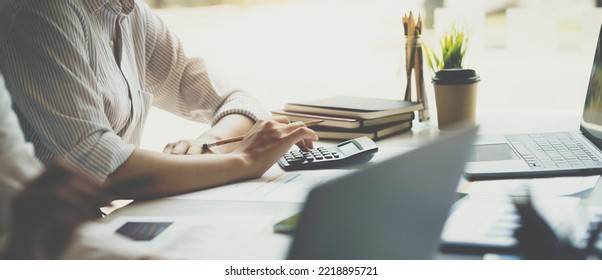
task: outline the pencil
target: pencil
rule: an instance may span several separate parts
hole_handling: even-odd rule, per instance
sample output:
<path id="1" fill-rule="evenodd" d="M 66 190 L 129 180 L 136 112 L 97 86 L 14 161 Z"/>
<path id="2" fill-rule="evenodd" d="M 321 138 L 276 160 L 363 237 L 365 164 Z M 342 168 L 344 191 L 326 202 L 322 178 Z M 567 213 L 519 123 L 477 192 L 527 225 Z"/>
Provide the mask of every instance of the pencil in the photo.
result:
<path id="1" fill-rule="evenodd" d="M 208 149 L 214 146 L 224 145 L 225 144 L 242 141 L 246 135 L 242 135 L 240 136 L 234 137 L 222 140 L 217 141 L 212 143 L 207 143 L 203 144 L 202 148 L 204 149 Z M 303 123 L 308 127 L 310 127 L 318 124 L 323 122 L 325 120 L 313 120 Z"/>

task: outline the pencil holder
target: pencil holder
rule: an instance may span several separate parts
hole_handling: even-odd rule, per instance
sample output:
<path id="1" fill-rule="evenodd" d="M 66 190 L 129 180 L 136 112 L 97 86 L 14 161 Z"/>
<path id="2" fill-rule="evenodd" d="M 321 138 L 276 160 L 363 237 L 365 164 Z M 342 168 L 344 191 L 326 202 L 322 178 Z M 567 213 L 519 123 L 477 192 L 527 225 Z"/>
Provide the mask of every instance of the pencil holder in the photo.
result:
<path id="1" fill-rule="evenodd" d="M 403 16 L 404 36 L 403 52 L 398 72 L 402 85 L 405 85 L 405 90 L 402 94 L 405 101 L 413 101 L 423 104 L 423 109 L 418 112 L 418 117 L 420 121 L 425 121 L 430 119 L 426 97 L 424 77 L 423 64 L 424 57 L 421 36 L 421 24 L 420 16 L 416 23 L 411 13 L 408 17 Z"/>

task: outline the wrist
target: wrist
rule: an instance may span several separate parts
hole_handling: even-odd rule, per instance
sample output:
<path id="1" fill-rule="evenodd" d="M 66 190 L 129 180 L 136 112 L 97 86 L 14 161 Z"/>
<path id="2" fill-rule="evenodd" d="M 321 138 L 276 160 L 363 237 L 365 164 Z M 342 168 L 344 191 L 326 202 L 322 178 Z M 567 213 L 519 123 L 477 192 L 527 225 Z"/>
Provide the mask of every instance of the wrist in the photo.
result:
<path id="1" fill-rule="evenodd" d="M 234 157 L 235 162 L 233 166 L 237 166 L 240 173 L 243 177 L 242 179 L 258 178 L 263 174 L 258 174 L 257 164 L 255 164 L 253 159 L 251 155 L 247 153 L 231 153 Z"/>

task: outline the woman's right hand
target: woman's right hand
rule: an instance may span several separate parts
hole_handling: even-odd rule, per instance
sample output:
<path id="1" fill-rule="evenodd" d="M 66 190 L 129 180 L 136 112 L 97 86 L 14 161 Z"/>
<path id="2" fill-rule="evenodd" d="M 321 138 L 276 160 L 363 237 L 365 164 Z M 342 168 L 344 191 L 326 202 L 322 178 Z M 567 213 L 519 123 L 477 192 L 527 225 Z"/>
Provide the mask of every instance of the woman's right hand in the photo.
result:
<path id="1" fill-rule="evenodd" d="M 254 178 L 260 177 L 264 173 L 294 145 L 297 144 L 303 151 L 313 147 L 312 142 L 318 140 L 318 137 L 314 131 L 306 127 L 305 123 L 299 122 L 290 123 L 287 117 L 276 117 L 270 120 L 260 120 L 253 126 L 247 135 L 240 144 L 232 153 L 242 154 L 249 165 L 250 176 Z"/>

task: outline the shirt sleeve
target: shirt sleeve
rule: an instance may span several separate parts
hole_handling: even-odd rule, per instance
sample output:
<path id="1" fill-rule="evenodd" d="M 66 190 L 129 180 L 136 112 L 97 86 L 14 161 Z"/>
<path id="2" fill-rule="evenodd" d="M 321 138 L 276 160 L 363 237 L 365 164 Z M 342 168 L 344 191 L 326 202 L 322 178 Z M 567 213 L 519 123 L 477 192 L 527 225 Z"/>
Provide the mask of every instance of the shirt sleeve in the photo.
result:
<path id="1" fill-rule="evenodd" d="M 85 21 L 85 13 L 75 4 L 70 1 L 39 1 L 25 6 L 14 16 L 12 26 L 5 37 L 0 53 L 0 63 L 22 124 L 31 129 L 29 137 L 35 138 L 52 154 L 51 158 L 62 158 L 73 168 L 102 181 L 126 160 L 134 150 L 134 145 L 126 144 L 113 130 L 105 113 L 102 96 L 98 92 L 98 81 L 90 65 L 87 53 L 89 48 L 89 30 Z"/>
<path id="2" fill-rule="evenodd" d="M 242 114 L 254 120 L 270 118 L 270 114 L 261 106 L 260 102 L 242 90 L 229 84 L 214 72 L 209 70 L 207 65 L 202 58 L 190 58 L 186 56 L 180 42 L 168 29 L 158 16 L 152 12 L 146 4 L 140 3 L 140 8 L 146 19 L 146 56 L 147 62 L 146 77 L 146 86 L 154 95 L 154 105 L 190 120 L 214 124 L 228 114 Z"/>

